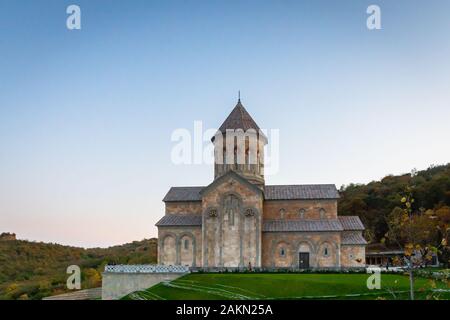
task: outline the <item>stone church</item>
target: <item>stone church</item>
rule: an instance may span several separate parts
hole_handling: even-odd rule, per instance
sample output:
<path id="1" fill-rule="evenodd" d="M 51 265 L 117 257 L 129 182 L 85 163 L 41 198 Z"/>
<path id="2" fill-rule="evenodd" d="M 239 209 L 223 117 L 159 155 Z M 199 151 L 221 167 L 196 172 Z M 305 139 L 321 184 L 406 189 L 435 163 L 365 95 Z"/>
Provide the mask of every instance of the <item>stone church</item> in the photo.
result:
<path id="1" fill-rule="evenodd" d="M 195 268 L 216 269 L 249 268 L 278 269 L 341 268 L 364 267 L 366 242 L 362 235 L 364 228 L 358 216 L 338 216 L 338 192 L 334 184 L 312 185 L 266 185 L 264 178 L 264 147 L 267 143 L 266 137 L 239 100 L 235 107 L 212 139 L 215 153 L 214 180 L 208 186 L 194 187 L 172 187 L 163 199 L 165 203 L 165 215 L 157 222 L 158 232 L 158 263 L 164 265 L 188 265 Z M 231 144 L 223 145 L 223 138 L 236 130 L 256 132 L 257 141 L 254 145 L 254 157 L 249 156 L 249 140 L 233 139 Z M 236 161 L 236 150 L 244 150 L 243 162 Z"/>

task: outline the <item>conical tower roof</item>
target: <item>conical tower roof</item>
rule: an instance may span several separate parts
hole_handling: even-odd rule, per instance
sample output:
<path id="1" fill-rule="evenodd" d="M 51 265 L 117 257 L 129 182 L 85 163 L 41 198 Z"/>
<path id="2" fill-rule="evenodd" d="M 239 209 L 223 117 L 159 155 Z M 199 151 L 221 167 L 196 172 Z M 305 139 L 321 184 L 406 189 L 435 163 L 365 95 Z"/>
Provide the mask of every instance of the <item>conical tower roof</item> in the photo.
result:
<path id="1" fill-rule="evenodd" d="M 239 129 L 243 129 L 245 132 L 249 129 L 253 129 L 258 133 L 260 129 L 259 127 L 247 111 L 242 104 L 240 99 L 235 107 L 220 127 L 219 129 L 222 133 L 226 133 L 226 129 L 230 129 L 234 130 Z"/>

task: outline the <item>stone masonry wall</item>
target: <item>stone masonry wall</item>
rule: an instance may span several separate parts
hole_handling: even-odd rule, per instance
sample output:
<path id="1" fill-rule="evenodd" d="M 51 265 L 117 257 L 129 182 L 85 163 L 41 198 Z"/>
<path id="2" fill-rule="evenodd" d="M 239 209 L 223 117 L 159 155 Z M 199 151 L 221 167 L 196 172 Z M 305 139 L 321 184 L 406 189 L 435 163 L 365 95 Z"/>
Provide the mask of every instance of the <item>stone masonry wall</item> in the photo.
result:
<path id="1" fill-rule="evenodd" d="M 186 265 L 198 267 L 202 265 L 202 254 L 201 250 L 202 246 L 202 230 L 200 226 L 196 227 L 158 227 L 158 264 L 167 265 Z"/>
<path id="2" fill-rule="evenodd" d="M 163 281 L 169 281 L 181 277 L 184 273 L 110 273 L 106 272 L 102 274 L 102 300 L 116 300 L 121 298 L 132 292 L 143 290 L 147 289 Z"/>
<path id="3" fill-rule="evenodd" d="M 203 210 L 204 214 L 203 227 L 204 244 L 203 253 L 204 258 L 203 267 L 231 267 L 248 266 L 249 262 L 252 266 L 260 266 L 261 244 L 261 226 L 262 196 L 260 192 L 232 177 L 228 177 L 214 188 L 203 196 Z M 230 222 L 230 217 L 226 214 L 224 204 L 226 197 L 230 195 L 235 195 L 240 201 L 238 213 L 234 215 L 234 222 Z M 217 216 L 210 216 L 209 213 L 212 209 L 217 211 Z M 247 209 L 252 209 L 253 215 L 247 216 L 245 213 Z"/>
<path id="4" fill-rule="evenodd" d="M 325 219 L 337 219 L 337 200 L 272 200 L 268 201 L 264 201 L 264 219 L 281 219 L 280 209 L 285 209 L 284 219 L 300 219 L 300 210 L 305 208 L 305 211 L 303 219 L 307 219 L 311 220 L 320 219 L 320 209 L 325 209 Z"/>
<path id="5" fill-rule="evenodd" d="M 202 202 L 200 201 L 194 201 L 190 202 L 166 202 L 165 204 L 165 208 L 166 214 L 196 214 L 201 215 L 202 213 Z"/>
<path id="6" fill-rule="evenodd" d="M 341 263 L 342 267 L 364 267 L 365 265 L 365 246 L 363 245 L 342 245 L 341 250 Z"/>
<path id="7" fill-rule="evenodd" d="M 299 264 L 299 252 L 309 252 L 310 256 L 309 264 L 311 268 L 316 268 L 339 267 L 340 263 L 340 236 L 339 232 L 264 232 L 262 236 L 263 237 L 262 254 L 262 266 L 267 268 L 288 267 L 298 268 Z M 283 257 L 281 249 L 284 249 L 284 255 Z"/>

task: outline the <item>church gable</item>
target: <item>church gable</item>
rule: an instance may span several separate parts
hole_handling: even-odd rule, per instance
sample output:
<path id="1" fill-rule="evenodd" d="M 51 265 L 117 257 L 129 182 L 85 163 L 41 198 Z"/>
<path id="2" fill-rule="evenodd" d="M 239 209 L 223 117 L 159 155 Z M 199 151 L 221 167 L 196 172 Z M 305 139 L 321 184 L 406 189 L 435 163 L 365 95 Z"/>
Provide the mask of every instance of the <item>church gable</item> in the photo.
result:
<path id="1" fill-rule="evenodd" d="M 263 191 L 233 171 L 231 171 L 217 179 L 202 191 L 202 205 L 204 210 L 203 221 L 204 257 L 204 266 L 233 267 L 256 266 L 260 265 L 261 217 L 262 213 Z"/>
<path id="2" fill-rule="evenodd" d="M 261 202 L 263 198 L 263 194 L 262 190 L 238 174 L 233 171 L 231 171 L 226 174 L 220 177 L 203 189 L 200 193 L 203 203 L 208 202 L 216 202 L 218 205 L 220 202 L 220 198 L 225 194 L 230 193 L 235 194 L 247 201 L 253 202 L 254 201 Z"/>

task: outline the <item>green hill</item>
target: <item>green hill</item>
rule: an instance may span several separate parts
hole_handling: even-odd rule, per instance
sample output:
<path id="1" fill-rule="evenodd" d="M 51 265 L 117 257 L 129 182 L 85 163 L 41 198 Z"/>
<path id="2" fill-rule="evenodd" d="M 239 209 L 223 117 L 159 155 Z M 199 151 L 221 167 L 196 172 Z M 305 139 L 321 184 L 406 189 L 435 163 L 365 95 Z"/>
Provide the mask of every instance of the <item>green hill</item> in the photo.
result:
<path id="1" fill-rule="evenodd" d="M 407 186 L 411 186 L 414 200 L 412 208 L 415 215 L 427 214 L 435 219 L 429 226 L 430 242 L 437 246 L 443 238 L 447 238 L 448 244 L 448 232 L 450 224 L 450 164 L 437 166 L 432 166 L 426 170 L 416 172 L 412 175 L 408 174 L 395 176 L 391 175 L 385 177 L 379 181 L 374 181 L 367 184 L 351 184 L 340 188 L 339 215 L 358 215 L 366 227 L 365 237 L 370 242 L 374 243 L 382 241 L 388 231 L 388 223 L 389 215 L 401 205 L 402 194 Z M 440 261 L 448 264 L 450 256 L 448 245 L 440 254 Z"/>
<path id="2" fill-rule="evenodd" d="M 97 287 L 101 285 L 101 274 L 106 264 L 139 264 L 156 263 L 157 245 L 157 239 L 149 239 L 112 247 L 87 249 L 48 243 L 17 240 L 0 241 L 0 299 L 40 299 L 47 296 L 66 292 L 66 280 L 68 276 L 65 271 L 69 265 L 78 265 L 82 271 L 82 289 Z"/>

